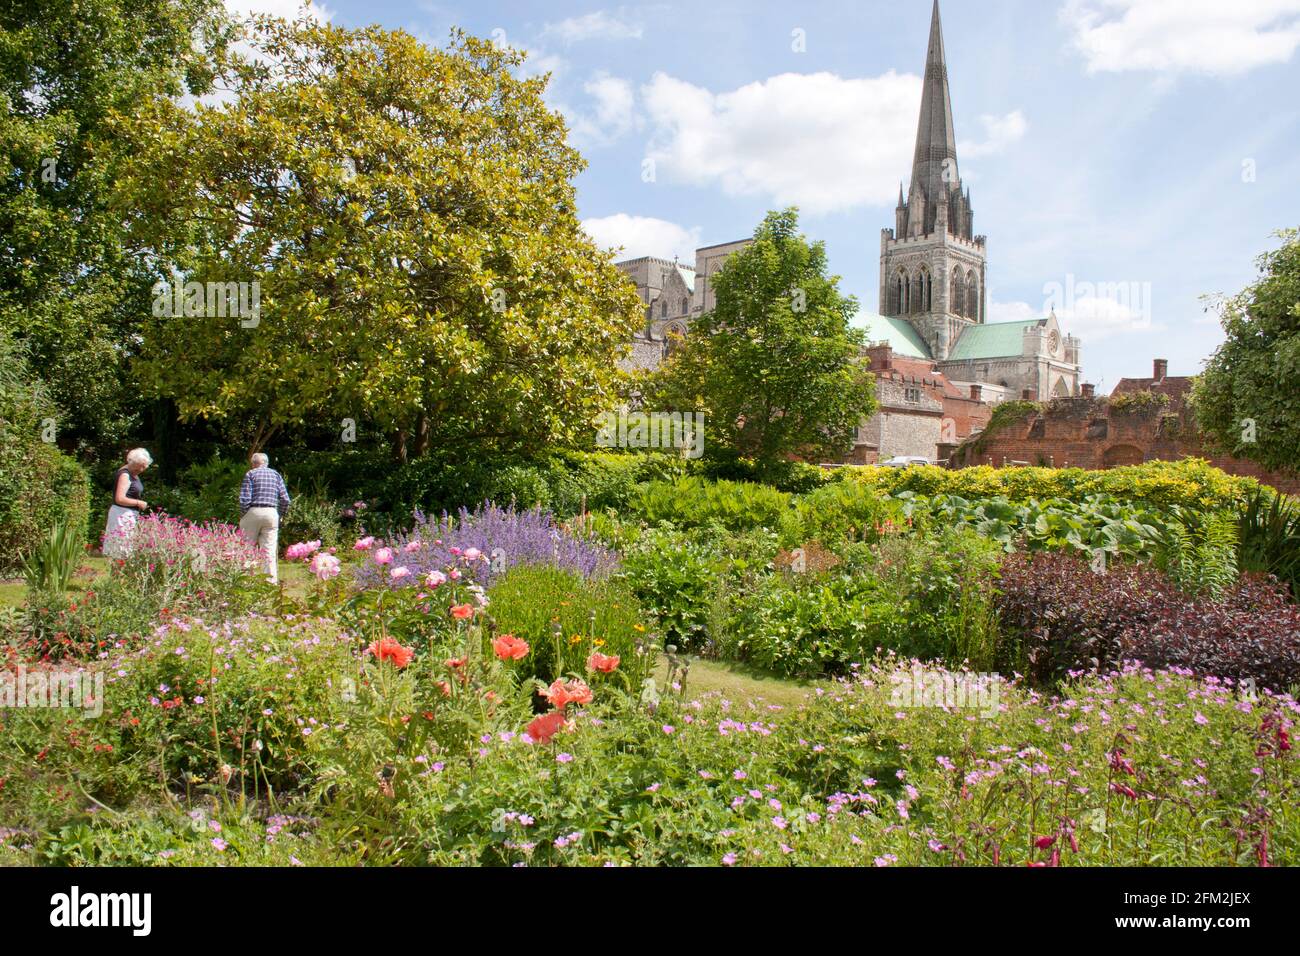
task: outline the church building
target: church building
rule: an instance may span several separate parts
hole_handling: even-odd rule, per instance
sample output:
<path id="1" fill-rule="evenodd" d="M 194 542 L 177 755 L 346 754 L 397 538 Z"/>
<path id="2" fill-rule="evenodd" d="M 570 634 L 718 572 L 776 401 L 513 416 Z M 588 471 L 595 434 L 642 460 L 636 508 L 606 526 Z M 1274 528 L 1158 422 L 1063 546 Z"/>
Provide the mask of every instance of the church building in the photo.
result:
<path id="1" fill-rule="evenodd" d="M 879 313 L 860 312 L 851 323 L 867 335 L 863 358 L 876 374 L 880 411 L 861 426 L 850 462 L 869 463 L 901 455 L 939 459 L 987 422 L 991 405 L 1007 399 L 1047 400 L 1080 394 L 1080 341 L 1062 330 L 1055 314 L 1024 321 L 987 323 L 987 238 L 974 232 L 972 199 L 960 176 L 938 0 L 934 0 L 910 184 L 905 193 L 901 183 L 893 228 L 882 229 L 879 266 Z M 730 254 L 748 245 L 746 239 L 698 249 L 692 266 L 649 256 L 617 263 L 635 282 L 646 309 L 646 325 L 634 339 L 629 368 L 655 368 L 695 318 L 712 307 L 710 278 Z"/>

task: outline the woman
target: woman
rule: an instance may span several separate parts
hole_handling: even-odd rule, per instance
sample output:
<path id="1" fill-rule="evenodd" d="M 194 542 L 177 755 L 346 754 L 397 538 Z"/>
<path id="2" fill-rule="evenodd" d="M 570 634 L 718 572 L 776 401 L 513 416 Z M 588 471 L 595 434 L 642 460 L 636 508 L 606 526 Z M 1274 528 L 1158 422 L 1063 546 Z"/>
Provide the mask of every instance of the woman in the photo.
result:
<path id="1" fill-rule="evenodd" d="M 140 476 L 153 462 L 148 450 L 136 447 L 127 454 L 126 465 L 115 473 L 113 488 L 113 502 L 109 510 L 102 548 L 104 555 L 115 558 L 124 557 L 129 552 L 128 538 L 138 513 L 143 513 L 149 506 L 142 498 L 143 486 Z"/>

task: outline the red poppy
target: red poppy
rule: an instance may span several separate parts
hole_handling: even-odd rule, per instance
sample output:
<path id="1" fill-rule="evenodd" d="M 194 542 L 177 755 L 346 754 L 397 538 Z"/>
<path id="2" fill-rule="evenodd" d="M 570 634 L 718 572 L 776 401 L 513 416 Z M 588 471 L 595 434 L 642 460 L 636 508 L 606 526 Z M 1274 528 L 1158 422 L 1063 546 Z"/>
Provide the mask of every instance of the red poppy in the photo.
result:
<path id="1" fill-rule="evenodd" d="M 460 620 L 466 620 L 473 616 L 474 612 L 474 607 L 469 604 L 462 604 L 460 605 L 454 605 L 450 607 L 450 613 L 453 619 Z"/>
<path id="2" fill-rule="evenodd" d="M 589 671 L 603 673 L 607 674 L 613 672 L 618 666 L 621 658 L 617 655 L 606 655 L 593 651 L 589 656 L 587 660 L 587 667 Z"/>
<path id="3" fill-rule="evenodd" d="M 493 640 L 493 647 L 497 657 L 502 660 L 520 660 L 529 653 L 530 646 L 527 642 L 520 639 L 511 634 L 505 634 Z"/>
<path id="4" fill-rule="evenodd" d="M 459 658 L 452 658 L 445 661 L 446 666 L 454 670 L 458 669 L 466 664 L 468 660 L 468 657 L 461 657 Z"/>
<path id="5" fill-rule="evenodd" d="M 385 637 L 368 645 L 367 652 L 382 661 L 387 659 L 400 669 L 406 667 L 414 657 L 414 650 L 404 646 L 392 638 Z"/>
<path id="6" fill-rule="evenodd" d="M 590 703 L 593 698 L 592 692 L 586 683 L 579 678 L 567 683 L 558 679 L 544 691 L 539 691 L 539 696 L 546 697 L 550 704 L 558 710 L 562 710 L 570 703 L 585 704 Z"/>
<path id="7" fill-rule="evenodd" d="M 527 725 L 527 734 L 534 742 L 547 744 L 563 726 L 565 722 L 564 714 L 560 711 L 556 710 L 536 718 Z"/>

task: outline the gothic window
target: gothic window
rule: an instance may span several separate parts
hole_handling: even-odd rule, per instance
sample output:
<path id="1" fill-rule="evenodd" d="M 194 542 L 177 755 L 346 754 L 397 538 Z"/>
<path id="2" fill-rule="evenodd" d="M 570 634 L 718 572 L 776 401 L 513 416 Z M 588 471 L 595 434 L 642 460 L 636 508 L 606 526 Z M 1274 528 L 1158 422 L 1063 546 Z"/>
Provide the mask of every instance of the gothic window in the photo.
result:
<path id="1" fill-rule="evenodd" d="M 922 267 L 917 280 L 918 288 L 917 305 L 916 312 L 927 312 L 931 311 L 932 283 L 930 274 L 927 268 Z"/>
<path id="2" fill-rule="evenodd" d="M 906 314 L 911 312 L 911 281 L 905 276 L 901 278 L 903 290 L 902 312 Z"/>
<path id="3" fill-rule="evenodd" d="M 958 269 L 953 268 L 950 295 L 949 312 L 954 315 L 964 315 L 964 297 L 963 293 L 964 287 L 960 273 Z"/>
<path id="4" fill-rule="evenodd" d="M 974 271 L 968 272 L 966 291 L 966 315 L 973 319 L 979 320 L 979 298 L 977 281 Z"/>
<path id="5" fill-rule="evenodd" d="M 667 318 L 668 313 L 668 304 L 666 298 L 661 304 L 661 317 Z"/>
<path id="6" fill-rule="evenodd" d="M 689 312 L 688 299 L 684 297 L 681 301 L 681 314 L 685 315 Z"/>

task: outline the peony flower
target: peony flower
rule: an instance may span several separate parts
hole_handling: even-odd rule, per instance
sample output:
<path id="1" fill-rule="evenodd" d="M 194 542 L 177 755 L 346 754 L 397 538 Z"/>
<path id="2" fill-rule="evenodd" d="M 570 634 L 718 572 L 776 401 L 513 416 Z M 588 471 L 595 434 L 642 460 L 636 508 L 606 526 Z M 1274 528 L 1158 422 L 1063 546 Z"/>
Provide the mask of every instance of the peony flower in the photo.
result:
<path id="1" fill-rule="evenodd" d="M 375 544 L 375 538 L 372 536 L 367 536 L 356 541 L 354 545 L 354 550 L 361 551 L 369 550 Z"/>
<path id="2" fill-rule="evenodd" d="M 395 566 L 390 571 L 390 578 L 394 580 L 399 580 L 411 575 L 410 569 L 404 566 Z"/>
<path id="3" fill-rule="evenodd" d="M 326 553 L 318 552 L 311 558 L 310 570 L 317 578 L 323 581 L 331 579 L 340 573 L 340 562 L 338 558 Z"/>
<path id="4" fill-rule="evenodd" d="M 466 620 L 472 617 L 474 613 L 474 607 L 469 604 L 462 604 L 460 605 L 452 605 L 449 612 L 454 620 Z"/>
<path id="5" fill-rule="evenodd" d="M 400 669 L 406 667 L 414 657 L 414 650 L 404 646 L 392 638 L 385 637 L 374 642 L 367 647 L 367 652 L 381 661 L 389 660 Z"/>
<path id="6" fill-rule="evenodd" d="M 446 582 L 446 575 L 441 572 L 436 570 L 431 570 L 425 579 L 425 585 L 431 588 L 435 588 Z"/>
<path id="7" fill-rule="evenodd" d="M 470 547 L 464 551 L 463 556 L 467 561 L 471 562 L 479 560 L 482 556 L 482 553 L 478 548 Z"/>
<path id="8" fill-rule="evenodd" d="M 289 546 L 286 550 L 286 560 L 293 560 L 306 559 L 321 548 L 321 541 L 315 540 L 313 541 L 296 543 Z"/>
<path id="9" fill-rule="evenodd" d="M 493 640 L 493 649 L 500 660 L 520 660 L 530 652 L 530 644 L 510 634 L 505 634 Z"/>
<path id="10" fill-rule="evenodd" d="M 382 565 L 386 565 L 392 562 L 394 555 L 392 549 L 387 547 L 378 548 L 374 553 L 374 558 L 375 562 Z"/>
<path id="11" fill-rule="evenodd" d="M 620 658 L 618 655 L 606 655 L 593 651 L 589 656 L 587 660 L 587 669 L 592 672 L 598 672 L 608 674 L 613 672 L 619 666 Z"/>
<path id="12" fill-rule="evenodd" d="M 404 553 L 412 553 L 419 550 L 422 546 L 422 544 L 418 539 L 408 542 L 403 549 Z"/>

